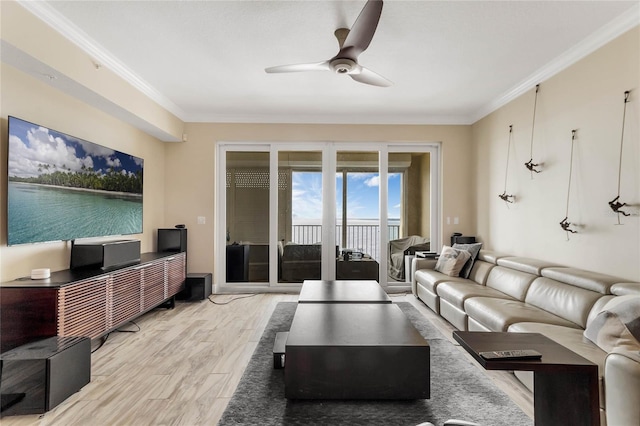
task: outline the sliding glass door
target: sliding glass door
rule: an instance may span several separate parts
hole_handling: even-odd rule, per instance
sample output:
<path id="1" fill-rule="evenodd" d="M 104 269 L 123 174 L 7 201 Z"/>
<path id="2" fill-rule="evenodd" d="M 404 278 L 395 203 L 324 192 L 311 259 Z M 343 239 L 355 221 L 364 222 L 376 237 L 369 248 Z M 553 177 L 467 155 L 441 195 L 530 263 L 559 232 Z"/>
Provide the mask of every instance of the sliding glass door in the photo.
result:
<path id="1" fill-rule="evenodd" d="M 358 280 L 362 279 L 379 280 L 380 243 L 381 239 L 380 228 L 380 188 L 379 155 L 377 151 L 367 151 L 339 150 L 336 154 L 337 160 L 336 175 L 336 242 L 341 251 L 336 262 L 336 279 L 343 280 Z"/>
<path id="2" fill-rule="evenodd" d="M 436 246 L 430 247 L 432 235 L 439 235 L 438 206 L 438 168 L 439 144 L 417 144 L 408 145 L 388 144 L 309 143 L 303 144 L 273 143 L 267 144 L 225 143 L 218 147 L 218 184 L 216 188 L 216 203 L 225 214 L 216 216 L 216 281 L 222 289 L 244 291 L 279 290 L 300 286 L 305 279 L 375 279 L 385 286 L 406 287 L 409 277 L 408 262 L 416 251 L 437 250 Z"/>
<path id="3" fill-rule="evenodd" d="M 279 197 L 278 212 L 278 219 L 279 227 L 282 231 L 278 243 L 278 283 L 282 284 L 295 283 L 301 283 L 306 279 L 322 279 L 323 212 L 322 151 L 298 151 L 280 150 L 278 154 L 278 191 L 284 193 L 284 197 Z"/>

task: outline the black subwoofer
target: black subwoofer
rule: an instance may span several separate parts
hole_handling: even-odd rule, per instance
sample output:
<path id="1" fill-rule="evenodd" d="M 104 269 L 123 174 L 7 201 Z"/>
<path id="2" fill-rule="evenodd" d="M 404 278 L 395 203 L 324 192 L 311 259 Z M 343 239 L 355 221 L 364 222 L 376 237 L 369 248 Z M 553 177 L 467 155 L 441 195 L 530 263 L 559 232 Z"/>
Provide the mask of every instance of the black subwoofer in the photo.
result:
<path id="1" fill-rule="evenodd" d="M 212 294 L 212 273 L 188 273 L 185 282 L 185 289 L 176 295 L 176 300 L 193 301 L 200 301 L 205 299 Z"/>
<path id="2" fill-rule="evenodd" d="M 0 355 L 0 393 L 2 397 L 2 410 L 0 416 L 32 414 L 42 414 L 52 409 L 90 382 L 91 366 L 91 350 L 90 339 L 83 337 L 52 337 L 43 340 L 37 341 L 17 347 Z"/>

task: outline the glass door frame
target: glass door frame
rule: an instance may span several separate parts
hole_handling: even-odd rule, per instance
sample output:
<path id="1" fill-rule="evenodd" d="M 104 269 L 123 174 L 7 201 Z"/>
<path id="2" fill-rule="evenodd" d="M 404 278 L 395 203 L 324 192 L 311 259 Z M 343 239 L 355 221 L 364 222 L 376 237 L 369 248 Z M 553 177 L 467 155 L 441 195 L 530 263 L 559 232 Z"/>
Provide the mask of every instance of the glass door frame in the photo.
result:
<path id="1" fill-rule="evenodd" d="M 278 283 L 278 157 L 280 151 L 322 151 L 322 257 L 321 280 L 335 279 L 336 268 L 335 255 L 336 237 L 335 232 L 337 220 L 336 213 L 336 191 L 337 155 L 338 151 L 360 152 L 377 152 L 380 183 L 379 192 L 380 239 L 378 243 L 380 248 L 379 277 L 381 286 L 403 291 L 410 289 L 410 283 L 387 282 L 388 238 L 388 214 L 387 209 L 388 187 L 388 157 L 390 153 L 430 153 L 430 229 L 431 251 L 439 251 L 442 239 L 441 232 L 441 162 L 440 158 L 441 144 L 437 142 L 366 142 L 264 142 L 231 141 L 219 143 L 216 148 L 216 181 L 214 199 L 216 210 L 214 237 L 214 262 L 216 289 L 222 292 L 264 292 L 293 291 L 299 290 L 301 283 Z M 226 194 L 227 152 L 242 152 L 269 152 L 270 156 L 269 167 L 270 185 L 269 204 L 269 283 L 226 283 Z"/>

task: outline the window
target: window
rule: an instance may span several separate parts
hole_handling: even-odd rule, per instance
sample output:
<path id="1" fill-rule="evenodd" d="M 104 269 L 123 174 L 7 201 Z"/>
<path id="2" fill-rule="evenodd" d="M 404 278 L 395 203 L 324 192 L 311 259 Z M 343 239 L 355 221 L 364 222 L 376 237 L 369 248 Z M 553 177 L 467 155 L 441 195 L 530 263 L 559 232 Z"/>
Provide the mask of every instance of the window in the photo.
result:
<path id="1" fill-rule="evenodd" d="M 384 285 L 406 285 L 404 262 L 407 241 L 431 241 L 431 235 L 437 235 L 439 227 L 437 220 L 438 145 L 367 144 L 367 151 L 357 151 L 365 145 L 340 143 L 305 144 L 306 151 L 299 149 L 300 145 L 281 143 L 254 145 L 243 143 L 219 145 L 219 181 L 216 202 L 225 206 L 226 215 L 216 218 L 216 262 L 217 278 L 224 288 L 251 289 L 298 285 L 305 279 L 356 279 L 358 271 L 366 270 L 360 278 L 377 279 Z M 343 263 L 360 257 L 360 252 L 368 264 Z M 341 256 L 346 248 L 352 256 Z"/>

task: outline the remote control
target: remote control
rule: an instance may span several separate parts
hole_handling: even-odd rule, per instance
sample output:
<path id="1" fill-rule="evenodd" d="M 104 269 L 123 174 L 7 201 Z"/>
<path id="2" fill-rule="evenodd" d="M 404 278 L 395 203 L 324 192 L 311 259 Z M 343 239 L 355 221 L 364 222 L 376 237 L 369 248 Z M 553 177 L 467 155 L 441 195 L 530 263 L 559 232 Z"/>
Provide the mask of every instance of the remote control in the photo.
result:
<path id="1" fill-rule="evenodd" d="M 518 350 L 506 350 L 498 351 L 480 352 L 479 355 L 483 358 L 487 360 L 494 360 L 517 359 L 539 359 L 543 356 L 538 352 L 531 349 L 520 349 Z"/>

